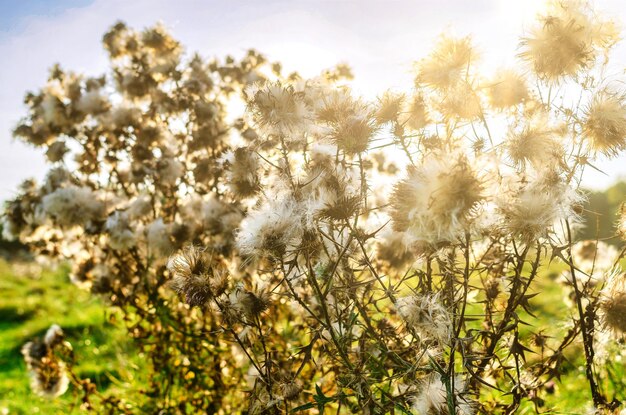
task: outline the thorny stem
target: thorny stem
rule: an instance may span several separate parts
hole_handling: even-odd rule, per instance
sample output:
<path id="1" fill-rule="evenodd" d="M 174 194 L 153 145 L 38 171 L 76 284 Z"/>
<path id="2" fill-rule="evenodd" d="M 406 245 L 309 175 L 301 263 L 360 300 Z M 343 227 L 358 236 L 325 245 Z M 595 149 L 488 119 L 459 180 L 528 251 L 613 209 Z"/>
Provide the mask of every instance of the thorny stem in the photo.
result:
<path id="1" fill-rule="evenodd" d="M 459 340 L 460 332 L 464 323 L 465 313 L 467 302 L 467 297 L 469 285 L 470 267 L 470 260 L 469 256 L 470 246 L 470 236 L 467 232 L 465 236 L 464 253 L 463 290 L 463 297 L 461 300 L 461 309 L 457 320 L 456 315 L 453 315 L 452 340 L 452 344 L 450 352 L 450 358 L 447 377 L 448 383 L 447 387 L 449 412 L 454 415 L 455 411 L 455 361 L 455 353 Z M 463 347 L 461 349 L 462 359 L 464 356 Z M 451 272 L 449 278 L 454 278 L 454 274 Z M 457 307 L 452 302 L 454 311 Z"/>
<path id="2" fill-rule="evenodd" d="M 343 349 L 340 344 L 331 321 L 329 313 L 320 288 L 315 277 L 314 271 L 311 266 L 307 258 L 307 266 L 309 270 L 307 277 L 311 285 L 314 289 L 316 295 L 320 301 L 320 306 L 322 310 L 323 316 L 326 323 L 325 325 L 331 336 L 333 342 L 340 356 L 348 368 L 352 371 L 354 367 L 348 356 Z"/>
<path id="3" fill-rule="evenodd" d="M 593 359 L 594 355 L 593 346 L 593 318 L 589 318 L 583 309 L 582 300 L 582 294 L 579 288 L 576 275 L 576 270 L 573 261 L 571 249 L 572 243 L 571 228 L 568 220 L 565 221 L 566 226 L 568 241 L 567 253 L 570 271 L 572 278 L 575 295 L 575 299 L 579 317 L 585 355 L 586 367 L 585 373 L 589 384 L 593 401 L 596 408 L 605 403 L 606 400 L 599 390 L 598 386 L 595 381 L 593 371 Z"/>
<path id="4" fill-rule="evenodd" d="M 402 149 L 406 155 L 410 162 L 412 166 L 413 165 L 415 164 L 412 156 L 409 150 L 408 146 L 406 142 L 406 138 L 403 134 L 399 137 L 400 146 L 401 144 Z"/>
<path id="5" fill-rule="evenodd" d="M 464 247 L 464 259 L 463 284 L 463 297 L 461 300 L 461 310 L 457 317 L 457 312 L 453 313 L 451 346 L 449 362 L 446 377 L 447 402 L 449 413 L 454 414 L 456 405 L 455 380 L 455 357 L 457 345 L 458 345 L 460 332 L 463 325 L 467 300 L 467 296 L 469 284 L 470 264 L 469 258 L 470 244 L 470 236 L 466 232 Z M 454 290 L 454 281 L 455 277 L 453 272 L 446 272 L 446 283 L 451 309 L 456 310 L 456 305 Z M 454 254 L 452 253 L 449 260 L 453 261 Z"/>
<path id="6" fill-rule="evenodd" d="M 513 329 L 517 323 L 512 326 L 509 325 L 510 321 L 513 316 L 516 309 L 537 273 L 541 256 L 541 251 L 538 245 L 535 260 L 527 283 L 522 287 L 521 275 L 526 256 L 529 250 L 528 244 L 520 255 L 518 255 L 518 260 L 509 297 L 503 318 L 498 325 L 497 329 L 489 335 L 490 339 L 483 358 L 479 364 L 472 378 L 472 386 L 477 387 L 477 380 L 481 375 L 494 357 L 495 350 L 498 345 L 500 340 L 505 333 Z"/>
<path id="7" fill-rule="evenodd" d="M 254 323 L 258 331 L 265 358 L 264 364 L 265 370 L 265 376 L 267 380 L 268 384 L 268 389 L 270 398 L 272 398 L 272 386 L 271 365 L 272 361 L 270 357 L 270 354 L 267 347 L 264 334 L 262 330 L 259 317 L 255 315 Z"/>

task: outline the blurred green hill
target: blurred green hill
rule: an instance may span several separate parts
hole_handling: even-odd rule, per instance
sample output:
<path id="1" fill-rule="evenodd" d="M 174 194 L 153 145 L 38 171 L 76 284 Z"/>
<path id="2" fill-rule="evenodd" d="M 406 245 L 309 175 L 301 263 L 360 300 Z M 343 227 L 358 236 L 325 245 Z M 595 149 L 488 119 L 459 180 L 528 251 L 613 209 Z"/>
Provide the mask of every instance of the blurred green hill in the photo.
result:
<path id="1" fill-rule="evenodd" d="M 617 243 L 618 241 L 614 238 L 616 231 L 615 227 L 617 220 L 617 214 L 622 203 L 626 202 L 626 181 L 620 181 L 603 191 L 593 191 L 587 192 L 587 201 L 583 217 L 585 226 L 580 235 L 580 239 L 602 239 L 609 243 Z"/>

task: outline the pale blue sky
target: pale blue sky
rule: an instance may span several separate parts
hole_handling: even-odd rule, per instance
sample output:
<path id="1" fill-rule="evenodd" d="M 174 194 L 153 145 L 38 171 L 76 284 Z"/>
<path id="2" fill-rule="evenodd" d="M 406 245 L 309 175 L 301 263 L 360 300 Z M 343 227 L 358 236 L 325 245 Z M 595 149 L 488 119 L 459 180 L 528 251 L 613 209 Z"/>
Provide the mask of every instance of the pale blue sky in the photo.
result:
<path id="1" fill-rule="evenodd" d="M 48 67 L 59 61 L 65 68 L 97 75 L 106 69 L 106 57 L 100 44 L 101 35 L 118 19 L 140 29 L 161 20 L 190 51 L 198 51 L 204 56 L 241 54 L 251 46 L 284 63 L 287 70 L 298 70 L 305 75 L 312 75 L 341 61 L 350 62 L 356 75 L 356 89 L 371 97 L 385 87 L 408 88 L 411 83 L 410 64 L 427 53 L 437 35 L 443 31 L 452 30 L 459 35 L 472 34 L 482 53 L 485 67 L 494 70 L 513 61 L 525 22 L 530 20 L 541 0 L 363 0 L 357 1 L 247 0 L 0 0 L 0 55 L 4 59 L 0 69 L 0 200 L 12 196 L 19 182 L 29 176 L 42 178 L 46 170 L 41 153 L 12 140 L 10 132 L 24 112 L 22 101 L 25 91 L 39 88 L 46 80 Z M 608 177 L 591 171 L 584 184 L 596 188 L 607 187 L 620 175 L 626 176 L 626 158 L 601 163 L 598 167 L 610 173 Z M 626 22 L 626 3 L 622 0 L 599 0 L 597 6 L 622 22 Z M 621 68 L 626 67 L 626 47 L 622 42 L 616 52 L 615 59 Z"/>
<path id="2" fill-rule="evenodd" d="M 31 16 L 38 15 L 51 17 L 63 13 L 69 8 L 85 6 L 90 4 L 94 0 L 0 0 L 0 32 L 14 32 L 18 30 L 20 25 L 26 16 Z"/>

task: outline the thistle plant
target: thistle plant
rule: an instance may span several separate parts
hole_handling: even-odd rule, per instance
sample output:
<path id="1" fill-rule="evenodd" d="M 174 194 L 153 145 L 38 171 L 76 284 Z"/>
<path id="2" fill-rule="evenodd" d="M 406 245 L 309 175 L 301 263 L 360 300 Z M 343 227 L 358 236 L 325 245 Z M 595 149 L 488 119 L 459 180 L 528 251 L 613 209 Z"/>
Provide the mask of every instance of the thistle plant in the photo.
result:
<path id="1" fill-rule="evenodd" d="M 619 80 L 605 76 L 611 49 L 620 35 L 613 23 L 581 1 L 554 1 L 521 41 L 518 66 L 483 75 L 472 39 L 442 36 L 431 53 L 415 64 L 415 83 L 403 91 L 383 91 L 377 100 L 367 100 L 350 90 L 351 70 L 343 64 L 309 79 L 288 73 L 253 50 L 240 59 L 206 60 L 197 55 L 186 57 L 181 46 L 160 25 L 138 33 L 119 22 L 103 38 L 111 60 L 111 72 L 97 79 L 54 68 L 44 89 L 27 95 L 28 114 L 15 129 L 15 137 L 45 150 L 52 167 L 43 183 L 24 182 L 17 197 L 7 203 L 3 220 L 6 233 L 28 244 L 36 254 L 72 263 L 71 279 L 124 314 L 123 324 L 151 364 L 145 400 L 127 402 L 123 396 L 102 396 L 75 376 L 69 376 L 89 409 L 132 412 L 248 414 L 298 413 L 431 414 L 515 413 L 524 405 L 539 411 L 563 369 L 567 351 L 582 347 L 591 411 L 615 414 L 624 396 L 621 381 L 611 376 L 610 356 L 623 353 L 626 277 L 618 264 L 625 254 L 602 241 L 578 241 L 584 201 L 580 178 L 602 157 L 620 157 L 626 146 L 626 102 Z M 560 281 L 542 281 L 563 290 L 562 334 L 533 330 L 534 304 L 542 296 L 535 288 L 548 264 L 564 268 Z M 623 211 L 616 229 L 624 237 Z M 32 362 L 32 343 L 23 354 Z M 62 383 L 49 394 L 64 393 Z"/>

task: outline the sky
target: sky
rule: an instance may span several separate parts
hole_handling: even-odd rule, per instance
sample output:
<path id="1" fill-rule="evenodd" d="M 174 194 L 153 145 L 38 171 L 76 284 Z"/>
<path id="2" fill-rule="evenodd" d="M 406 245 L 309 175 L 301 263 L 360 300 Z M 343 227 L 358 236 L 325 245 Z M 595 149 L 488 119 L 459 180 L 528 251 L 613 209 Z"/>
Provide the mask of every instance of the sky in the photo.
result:
<path id="1" fill-rule="evenodd" d="M 483 68 L 494 71 L 514 62 L 519 39 L 541 5 L 541 0 L 319 0 L 313 1 L 293 0 L 50 0 L 0 0 L 0 159 L 0 201 L 12 197 L 19 183 L 27 177 L 43 178 L 47 169 L 42 152 L 11 139 L 11 131 L 25 112 L 23 97 L 26 91 L 39 89 L 45 82 L 49 67 L 58 62 L 66 69 L 93 75 L 105 73 L 108 61 L 101 45 L 101 36 L 118 20 L 125 21 L 129 26 L 140 29 L 161 21 L 186 48 L 188 53 L 199 52 L 203 57 L 231 55 L 240 56 L 249 48 L 254 48 L 282 63 L 286 71 L 296 70 L 304 76 L 312 76 L 340 62 L 350 63 L 356 76 L 354 87 L 365 96 L 373 97 L 388 87 L 406 90 L 412 85 L 412 63 L 427 54 L 440 33 L 471 34 L 481 53 Z M 626 157 L 609 161 L 601 160 L 596 165 L 607 174 L 589 171 L 583 185 L 596 189 L 608 187 L 620 177 L 626 178 Z M 626 26 L 626 3 L 622 0 L 597 0 L 595 6 Z M 626 68 L 626 46 L 623 41 L 617 48 L 613 59 Z"/>

